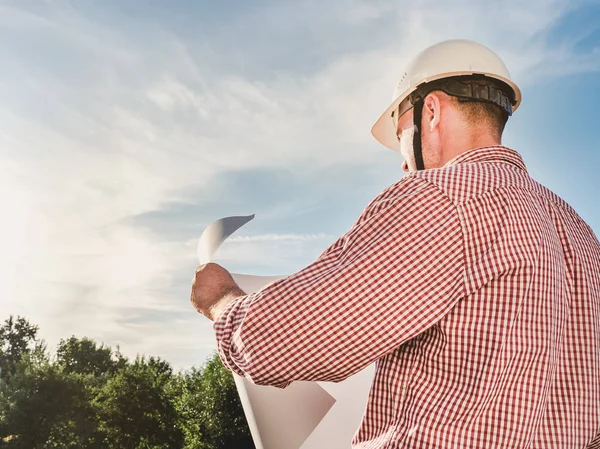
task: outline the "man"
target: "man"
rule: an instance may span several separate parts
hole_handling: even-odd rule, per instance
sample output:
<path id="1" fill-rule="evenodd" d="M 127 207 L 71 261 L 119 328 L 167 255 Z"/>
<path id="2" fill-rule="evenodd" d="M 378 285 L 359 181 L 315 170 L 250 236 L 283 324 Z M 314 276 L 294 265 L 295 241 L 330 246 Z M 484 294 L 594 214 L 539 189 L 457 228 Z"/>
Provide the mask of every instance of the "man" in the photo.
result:
<path id="1" fill-rule="evenodd" d="M 600 448 L 600 245 L 592 230 L 564 201 L 530 178 L 519 153 L 500 145 L 504 124 L 520 103 L 521 95 L 501 60 L 488 49 L 471 41 L 447 41 L 424 50 L 408 67 L 396 89 L 393 102 L 372 129 L 379 142 L 404 154 L 407 176 L 385 190 L 369 204 L 355 225 L 308 267 L 252 295 L 243 294 L 225 269 L 211 263 L 198 269 L 191 296 L 196 309 L 214 321 L 220 356 L 227 367 L 257 383 L 284 387 L 294 380 L 341 381 L 376 361 L 376 371 L 364 418 L 353 440 L 354 448 Z"/>

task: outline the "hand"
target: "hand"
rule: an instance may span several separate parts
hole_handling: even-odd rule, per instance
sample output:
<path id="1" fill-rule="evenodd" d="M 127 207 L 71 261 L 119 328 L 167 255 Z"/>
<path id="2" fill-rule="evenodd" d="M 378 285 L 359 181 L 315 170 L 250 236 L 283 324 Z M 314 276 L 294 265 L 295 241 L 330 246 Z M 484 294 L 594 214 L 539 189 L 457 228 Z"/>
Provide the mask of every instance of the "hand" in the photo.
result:
<path id="1" fill-rule="evenodd" d="M 192 287 L 190 299 L 196 310 L 204 315 L 211 320 L 215 321 L 231 300 L 245 294 L 237 285 L 229 272 L 218 264 L 208 263 L 199 267 L 196 271 Z"/>

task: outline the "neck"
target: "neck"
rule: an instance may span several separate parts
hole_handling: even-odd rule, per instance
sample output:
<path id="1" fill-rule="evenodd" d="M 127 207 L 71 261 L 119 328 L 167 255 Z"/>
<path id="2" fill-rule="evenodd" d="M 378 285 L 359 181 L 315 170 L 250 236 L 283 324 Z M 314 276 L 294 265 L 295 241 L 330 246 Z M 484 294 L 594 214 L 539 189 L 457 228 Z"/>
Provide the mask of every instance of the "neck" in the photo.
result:
<path id="1" fill-rule="evenodd" d="M 501 145 L 501 140 L 497 137 L 486 134 L 467 133 L 460 135 L 456 135 L 452 138 L 448 140 L 442 149 L 440 162 L 442 166 L 459 155 L 468 151 L 478 148 Z"/>

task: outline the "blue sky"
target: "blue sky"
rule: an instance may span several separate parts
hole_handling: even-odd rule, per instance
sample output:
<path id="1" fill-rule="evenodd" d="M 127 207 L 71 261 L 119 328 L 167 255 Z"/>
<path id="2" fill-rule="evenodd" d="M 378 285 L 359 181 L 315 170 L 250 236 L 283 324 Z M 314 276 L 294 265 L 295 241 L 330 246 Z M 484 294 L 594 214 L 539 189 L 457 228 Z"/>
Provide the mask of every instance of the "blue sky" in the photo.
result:
<path id="1" fill-rule="evenodd" d="M 422 48 L 448 38 L 474 39 L 497 51 L 524 92 L 523 104 L 506 127 L 505 143 L 521 152 L 532 175 L 572 204 L 597 233 L 600 228 L 598 200 L 600 72 L 600 1 L 535 0 L 531 1 L 428 0 L 419 2 L 350 0 L 314 1 L 171 1 L 5 1 L 0 2 L 0 196 L 5 212 L 0 227 L 0 308 L 5 314 L 23 314 L 40 325 L 42 335 L 52 346 L 62 337 L 87 335 L 130 354 L 158 354 L 181 368 L 201 363 L 214 347 L 211 325 L 189 306 L 189 288 L 195 266 L 195 243 L 205 225 L 222 216 L 256 213 L 257 217 L 221 249 L 217 261 L 236 272 L 278 275 L 303 268 L 350 226 L 373 196 L 401 177 L 401 156 L 382 147 L 369 135 L 371 125 L 388 104 L 392 88 L 405 63 Z"/>

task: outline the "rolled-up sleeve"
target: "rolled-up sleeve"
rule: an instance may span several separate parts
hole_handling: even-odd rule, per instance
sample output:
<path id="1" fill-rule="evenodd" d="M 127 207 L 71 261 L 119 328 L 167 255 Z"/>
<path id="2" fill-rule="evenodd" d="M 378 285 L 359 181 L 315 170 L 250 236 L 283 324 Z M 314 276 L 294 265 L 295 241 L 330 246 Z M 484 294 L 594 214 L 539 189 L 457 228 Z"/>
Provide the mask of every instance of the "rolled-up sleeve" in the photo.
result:
<path id="1" fill-rule="evenodd" d="M 441 190 L 424 180 L 408 176 L 385 191 L 367 207 L 355 225 L 329 248 L 312 264 L 292 275 L 276 282 L 257 292 L 232 301 L 214 324 L 220 358 L 228 368 L 257 384 L 284 387 L 296 380 L 323 381 L 340 381 L 357 372 L 432 326 L 445 316 L 464 294 L 464 262 L 461 226 L 456 207 Z"/>

